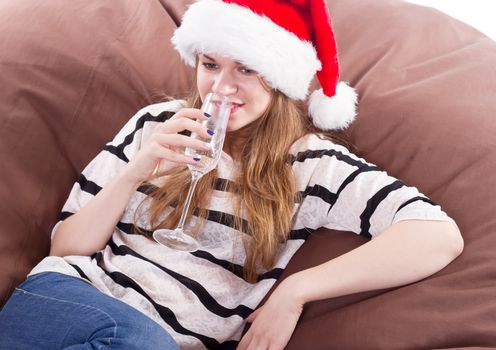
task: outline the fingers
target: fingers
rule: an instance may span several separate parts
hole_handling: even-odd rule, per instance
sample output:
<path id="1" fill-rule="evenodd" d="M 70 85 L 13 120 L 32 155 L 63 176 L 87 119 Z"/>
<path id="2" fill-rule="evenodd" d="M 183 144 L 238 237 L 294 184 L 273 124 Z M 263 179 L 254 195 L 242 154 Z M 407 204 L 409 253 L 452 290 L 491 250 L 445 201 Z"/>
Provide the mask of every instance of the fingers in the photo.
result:
<path id="1" fill-rule="evenodd" d="M 211 136 L 208 132 L 207 128 L 198 121 L 187 118 L 178 118 L 176 119 L 171 119 L 166 122 L 159 124 L 154 131 L 156 132 L 154 133 L 173 134 L 178 133 L 184 131 L 189 131 L 195 133 L 204 138 L 210 138 Z"/>
<path id="2" fill-rule="evenodd" d="M 200 110 L 192 108 L 183 108 L 168 120 L 156 126 L 148 142 L 147 152 L 149 159 L 155 159 L 155 165 L 160 162 L 160 166 L 154 166 L 152 174 L 167 170 L 179 164 L 187 165 L 190 164 L 198 164 L 198 158 L 196 161 L 192 156 L 184 154 L 184 149 L 189 148 L 194 149 L 200 152 L 205 152 L 211 150 L 211 146 L 208 142 L 212 136 L 202 122 L 208 118 Z M 181 134 L 184 130 L 198 135 L 198 137 L 192 137 Z"/>
<path id="3" fill-rule="evenodd" d="M 251 332 L 247 332 L 243 337 L 239 343 L 236 349 L 237 350 L 247 350 L 250 343 L 252 341 L 253 335 Z"/>
<path id="4" fill-rule="evenodd" d="M 252 330 L 248 330 L 248 331 L 241 340 L 237 348 L 237 350 L 249 350 L 250 348 L 255 349 L 254 345 L 254 337 L 253 332 Z M 246 319 L 247 323 L 252 323 L 262 308 L 258 308 L 249 315 Z"/>
<path id="5" fill-rule="evenodd" d="M 268 339 L 255 337 L 252 333 L 249 332 L 245 334 L 245 335 L 241 340 L 236 349 L 237 350 L 264 350 L 275 349 L 280 350 L 283 348 L 278 348 L 273 346 L 269 343 Z"/>
<path id="6" fill-rule="evenodd" d="M 172 116 L 169 120 L 173 120 L 183 118 L 187 118 L 195 120 L 205 120 L 209 118 L 206 115 L 205 116 L 201 110 L 193 108 L 182 108 Z"/>
<path id="7" fill-rule="evenodd" d="M 166 147 L 179 148 L 189 147 L 201 151 L 209 151 L 211 148 L 210 144 L 197 139 L 192 138 L 184 135 L 178 134 L 156 134 L 155 137 L 156 141 L 161 145 Z"/>
<path id="8" fill-rule="evenodd" d="M 246 320 L 247 322 L 252 323 L 255 319 L 258 314 L 262 308 L 259 308 L 257 309 L 248 316 Z"/>
<path id="9" fill-rule="evenodd" d="M 163 160 L 179 164 L 188 164 L 195 165 L 199 161 L 195 161 L 191 156 L 186 155 L 183 153 L 176 152 L 173 150 L 162 146 L 157 144 L 157 145 L 153 151 L 154 154 L 157 159 Z M 160 169 L 162 170 L 161 168 L 153 170 L 156 172 Z M 165 162 L 159 161 L 160 165 Z"/>
<path id="10" fill-rule="evenodd" d="M 246 320 L 252 324 L 244 336 L 243 336 L 238 345 L 237 350 L 257 350 L 261 349 L 266 350 L 283 350 L 286 346 L 294 330 L 298 318 L 287 317 L 287 315 L 283 315 L 279 317 L 275 317 L 271 309 L 266 309 L 271 305 L 264 304 L 249 315 Z"/>

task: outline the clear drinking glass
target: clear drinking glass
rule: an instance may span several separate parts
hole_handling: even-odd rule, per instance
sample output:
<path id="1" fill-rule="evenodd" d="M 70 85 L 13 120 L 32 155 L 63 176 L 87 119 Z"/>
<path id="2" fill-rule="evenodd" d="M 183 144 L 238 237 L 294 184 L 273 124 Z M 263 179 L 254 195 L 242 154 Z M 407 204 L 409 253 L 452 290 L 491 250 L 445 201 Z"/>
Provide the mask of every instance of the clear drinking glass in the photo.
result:
<path id="1" fill-rule="evenodd" d="M 231 108 L 231 104 L 226 96 L 215 93 L 209 93 L 205 98 L 201 110 L 208 119 L 201 122 L 209 130 L 214 132 L 210 139 L 205 139 L 197 134 L 192 132 L 191 137 L 201 140 L 210 144 L 210 151 L 200 151 L 189 148 L 185 148 L 185 154 L 195 158 L 200 157 L 200 161 L 193 165 L 188 165 L 192 177 L 192 181 L 181 216 L 178 226 L 174 230 L 166 229 L 159 229 L 153 232 L 153 236 L 154 240 L 163 245 L 180 250 L 189 251 L 193 251 L 197 249 L 198 245 L 197 241 L 192 237 L 184 232 L 184 225 L 194 191 L 199 180 L 202 176 L 212 170 L 216 167 L 222 151 L 227 125 L 229 119 Z"/>

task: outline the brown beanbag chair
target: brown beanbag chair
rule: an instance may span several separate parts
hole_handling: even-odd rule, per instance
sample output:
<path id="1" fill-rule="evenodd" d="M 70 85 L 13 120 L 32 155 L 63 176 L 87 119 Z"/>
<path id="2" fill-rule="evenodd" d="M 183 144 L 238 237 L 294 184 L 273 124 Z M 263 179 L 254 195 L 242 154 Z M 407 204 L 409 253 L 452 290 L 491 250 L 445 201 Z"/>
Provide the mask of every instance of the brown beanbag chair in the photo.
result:
<path id="1" fill-rule="evenodd" d="M 393 290 L 368 292 L 312 303 L 307 306 L 287 349 L 420 349 L 474 347 L 496 347 L 496 283 L 494 247 L 496 243 L 496 177 L 495 116 L 496 112 L 496 44 L 475 30 L 434 10 L 396 0 L 334 0 L 329 3 L 339 46 L 344 79 L 357 88 L 360 96 L 359 117 L 346 133 L 353 151 L 426 194 L 457 221 L 465 240 L 465 251 L 457 260 L 435 275 L 422 281 Z M 0 186 L 0 305 L 33 266 L 48 253 L 50 230 L 79 171 L 139 108 L 154 101 L 161 94 L 180 96 L 187 92 L 192 76 L 171 47 L 169 39 L 189 1 L 167 0 L 136 1 L 132 0 L 87 2 L 82 0 L 18 0 L 0 8 L 0 67 L 3 79 L 0 91 L 0 160 L 3 170 Z M 313 235 L 292 260 L 284 275 L 329 260 L 361 244 L 365 241 L 353 233 L 320 231 Z"/>
<path id="2" fill-rule="evenodd" d="M 308 305 L 287 349 L 422 349 L 472 347 L 496 347 L 496 254 L 496 118 L 496 43 L 472 28 L 435 10 L 394 0 L 329 0 L 331 15 L 334 21 L 344 79 L 359 90 L 360 100 L 358 120 L 348 129 L 349 138 L 357 154 L 385 169 L 392 175 L 418 188 L 441 206 L 458 224 L 465 239 L 465 249 L 461 256 L 443 270 L 428 279 L 390 291 L 369 292 L 314 303 Z M 285 276 L 297 270 L 323 262 L 360 244 L 359 240 L 346 233 L 321 232 L 311 238 L 293 259 L 285 272 Z"/>
<path id="3" fill-rule="evenodd" d="M 190 76 L 174 52 L 168 38 L 177 26 L 159 1 L 145 1 L 125 0 L 120 1 L 102 0 L 91 2 L 80 0 L 16 0 L 0 7 L 0 67 L 2 74 L 2 86 L 0 90 L 0 156 L 3 172 L 0 188 L 1 201 L 0 214 L 0 305 L 4 302 L 8 294 L 35 264 L 48 254 L 49 234 L 72 185 L 81 170 L 136 111 L 160 94 L 180 95 L 188 91 Z"/>

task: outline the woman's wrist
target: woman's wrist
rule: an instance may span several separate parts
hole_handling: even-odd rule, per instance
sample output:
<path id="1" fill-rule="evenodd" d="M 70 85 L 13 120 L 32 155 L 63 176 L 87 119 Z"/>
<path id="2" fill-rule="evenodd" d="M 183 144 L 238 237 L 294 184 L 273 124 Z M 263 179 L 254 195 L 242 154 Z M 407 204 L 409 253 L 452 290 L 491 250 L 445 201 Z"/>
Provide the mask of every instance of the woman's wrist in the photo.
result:
<path id="1" fill-rule="evenodd" d="M 121 172 L 117 174 L 116 179 L 116 181 L 120 182 L 121 184 L 127 188 L 131 188 L 135 190 L 146 180 L 141 178 L 140 178 L 130 171 L 130 166 L 125 166 L 127 167 L 123 168 Z"/>
<path id="2" fill-rule="evenodd" d="M 296 273 L 289 276 L 281 282 L 279 288 L 286 290 L 287 292 L 291 294 L 291 298 L 295 301 L 294 302 L 303 306 L 305 304 L 311 301 L 308 291 L 308 286 L 306 281 L 305 283 L 305 279 L 304 270 Z"/>

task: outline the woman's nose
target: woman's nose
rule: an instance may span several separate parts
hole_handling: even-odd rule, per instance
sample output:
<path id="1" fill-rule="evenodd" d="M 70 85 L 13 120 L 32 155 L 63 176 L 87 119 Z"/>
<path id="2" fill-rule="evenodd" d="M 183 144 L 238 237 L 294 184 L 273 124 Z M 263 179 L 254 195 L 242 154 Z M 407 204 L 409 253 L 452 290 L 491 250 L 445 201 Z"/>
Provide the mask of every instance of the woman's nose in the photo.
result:
<path id="1" fill-rule="evenodd" d="M 237 90 L 237 85 L 235 80 L 228 71 L 222 71 L 215 77 L 212 88 L 212 92 L 214 92 L 225 95 L 229 95 L 235 93 Z"/>

